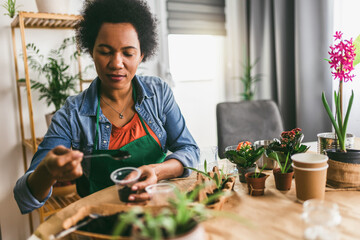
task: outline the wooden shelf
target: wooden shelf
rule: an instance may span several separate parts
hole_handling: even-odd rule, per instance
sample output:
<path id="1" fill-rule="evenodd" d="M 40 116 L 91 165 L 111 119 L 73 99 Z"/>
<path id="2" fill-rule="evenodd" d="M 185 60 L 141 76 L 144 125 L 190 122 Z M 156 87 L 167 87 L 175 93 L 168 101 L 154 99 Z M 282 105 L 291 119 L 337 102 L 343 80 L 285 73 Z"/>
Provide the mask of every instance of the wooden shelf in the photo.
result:
<path id="1" fill-rule="evenodd" d="M 32 139 L 25 139 L 24 138 L 23 145 L 31 150 L 33 149 L 33 144 Z M 43 138 L 36 138 L 36 144 L 37 146 L 42 142 Z"/>
<path id="2" fill-rule="evenodd" d="M 79 22 L 83 18 L 79 15 L 57 14 L 44 13 L 24 12 L 20 12 L 16 17 L 11 24 L 11 28 L 16 28 L 20 27 L 20 18 L 23 18 L 24 26 L 27 28 L 42 28 L 65 29 L 74 29 Z"/>
<path id="3" fill-rule="evenodd" d="M 46 202 L 43 207 L 44 212 L 42 217 L 44 218 L 42 221 L 47 217 L 59 211 L 63 208 L 76 201 L 80 199 L 79 195 L 78 194 L 74 194 L 69 196 L 57 197 L 53 196 L 49 198 Z"/>
<path id="4" fill-rule="evenodd" d="M 81 80 L 81 82 L 86 83 L 90 83 L 94 80 L 90 79 L 85 79 L 87 80 Z"/>
<path id="5" fill-rule="evenodd" d="M 25 172 L 28 166 L 26 148 L 30 149 L 34 155 L 37 150 L 38 145 L 42 142 L 43 138 L 36 138 L 35 129 L 31 91 L 31 89 L 26 86 L 31 86 L 27 54 L 26 48 L 25 33 L 25 29 L 58 29 L 73 30 L 78 24 L 83 16 L 76 15 L 44 13 L 24 12 L 19 12 L 11 24 L 13 50 L 15 69 L 15 77 L 17 90 L 19 114 L 20 120 L 21 136 L 23 148 L 23 159 Z M 73 202 L 77 201 L 80 198 L 75 192 L 73 196 L 61 197 L 51 196 L 46 202 L 43 207 L 39 208 L 40 222 L 42 222 L 49 216 L 60 210 Z M 15 30 L 19 30 L 21 38 L 22 57 L 23 57 L 25 76 L 25 81 L 20 81 L 17 55 Z M 25 129 L 21 93 L 23 87 L 26 88 L 27 107 L 29 116 L 29 123 L 30 127 Z M 33 223 L 31 213 L 29 215 L 30 232 L 33 232 Z M 30 130 L 31 138 L 29 139 L 25 139 L 25 130 Z M 82 90 L 82 83 L 92 82 L 89 80 L 80 80 L 80 90 Z M 79 69 L 81 69 L 80 58 L 78 61 Z"/>

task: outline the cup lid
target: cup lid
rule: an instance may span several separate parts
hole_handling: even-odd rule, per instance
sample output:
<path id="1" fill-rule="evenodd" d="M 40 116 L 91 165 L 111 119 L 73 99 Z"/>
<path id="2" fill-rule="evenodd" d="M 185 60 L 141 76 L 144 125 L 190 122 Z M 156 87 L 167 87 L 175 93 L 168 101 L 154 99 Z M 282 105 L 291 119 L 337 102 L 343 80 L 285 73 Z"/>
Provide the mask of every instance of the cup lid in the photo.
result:
<path id="1" fill-rule="evenodd" d="M 307 153 L 300 153 L 292 155 L 291 158 L 294 162 L 304 163 L 311 164 L 316 164 L 325 162 L 328 160 L 328 156 L 321 154 L 315 153 L 311 153 L 305 152 Z"/>
<path id="2" fill-rule="evenodd" d="M 110 174 L 110 177 L 112 181 L 116 184 L 125 184 L 136 181 L 138 180 L 141 174 L 141 172 L 139 169 L 132 167 L 123 167 L 125 168 L 121 168 L 117 169 Z M 129 179 L 126 178 L 127 175 L 135 171 L 136 173 L 136 174 L 133 178 Z"/>

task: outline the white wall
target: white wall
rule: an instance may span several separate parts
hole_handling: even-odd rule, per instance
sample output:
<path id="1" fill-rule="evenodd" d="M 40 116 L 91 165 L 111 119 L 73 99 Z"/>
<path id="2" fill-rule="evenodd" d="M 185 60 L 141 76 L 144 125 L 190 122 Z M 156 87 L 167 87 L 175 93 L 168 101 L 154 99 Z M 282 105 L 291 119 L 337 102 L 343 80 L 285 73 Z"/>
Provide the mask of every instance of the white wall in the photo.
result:
<path id="1" fill-rule="evenodd" d="M 2 14 L 6 12 L 1 6 L 0 11 L 0 50 L 1 54 L 0 61 L 1 85 L 0 90 L 0 108 L 2 112 L 0 116 L 0 130 L 1 134 L 0 143 L 1 148 L 0 153 L 0 163 L 2 167 L 0 169 L 0 219 L 2 239 L 7 240 L 23 240 L 30 236 L 28 215 L 21 215 L 19 210 L 13 197 L 13 187 L 16 181 L 24 172 L 20 132 L 20 127 L 16 89 L 15 82 L 15 75 L 10 24 L 13 20 Z M 50 30 L 30 30 L 25 32 L 27 42 L 35 42 L 45 54 L 51 48 L 58 47 L 62 40 L 72 34 L 68 31 Z M 38 102 L 36 93 L 33 96 L 33 103 L 35 118 L 35 127 L 38 136 L 44 135 L 46 128 L 44 114 L 51 111 L 43 102 Z M 27 11 L 37 12 L 35 0 L 17 0 L 20 10 Z M 18 30 L 16 31 L 17 41 L 16 45 L 19 54 L 21 50 L 20 34 Z M 81 0 L 77 2 L 73 1 L 73 11 L 75 12 L 81 4 Z M 22 95 L 24 107 L 27 106 L 25 91 L 26 90 L 22 89 Z M 18 63 L 21 71 L 23 74 L 23 62 L 20 57 Z M 38 223 L 37 213 L 35 213 L 34 222 L 36 227 Z M 30 151 L 28 153 L 28 161 L 30 161 L 32 155 Z M 24 118 L 28 119 L 28 112 L 24 112 Z M 24 128 L 29 129 L 27 120 Z M 22 73 L 19 77 L 25 77 Z M 30 136 L 28 130 L 26 136 Z M 36 78 L 36 75 L 31 76 Z"/>
<path id="2" fill-rule="evenodd" d="M 353 38 L 353 41 L 360 33 L 360 28 L 358 25 L 359 20 L 358 20 L 360 5 L 360 0 L 335 0 L 335 8 L 334 31 L 340 31 L 344 33 L 343 38 L 348 39 Z M 351 90 L 355 91 L 354 92 L 354 100 L 349 120 L 347 132 L 355 134 L 356 138 L 360 136 L 360 108 L 358 107 L 360 104 L 360 64 L 358 64 L 353 72 L 356 76 L 352 82 L 348 82 L 344 83 L 343 88 L 343 93 L 344 109 L 346 109 L 348 101 L 351 95 Z M 333 80 L 333 88 L 337 90 L 339 82 Z"/>
<path id="3" fill-rule="evenodd" d="M 1 148 L 0 163 L 3 167 L 0 170 L 0 220 L 3 239 L 25 239 L 29 234 L 29 230 L 28 217 L 21 215 L 13 198 L 12 189 L 18 177 L 24 173 L 24 168 L 22 163 L 21 144 L 19 125 L 18 109 L 17 104 L 15 83 L 14 64 L 12 54 L 11 32 L 10 25 L 11 19 L 7 16 L 3 15 L 4 9 L 0 9 L 0 50 L 1 54 L 0 63 L 1 80 L 0 107 L 2 111 L 1 117 L 0 131 L 2 135 L 0 139 Z M 18 4 L 22 4 L 24 8 L 33 11 L 37 10 L 34 1 L 18 1 Z"/>

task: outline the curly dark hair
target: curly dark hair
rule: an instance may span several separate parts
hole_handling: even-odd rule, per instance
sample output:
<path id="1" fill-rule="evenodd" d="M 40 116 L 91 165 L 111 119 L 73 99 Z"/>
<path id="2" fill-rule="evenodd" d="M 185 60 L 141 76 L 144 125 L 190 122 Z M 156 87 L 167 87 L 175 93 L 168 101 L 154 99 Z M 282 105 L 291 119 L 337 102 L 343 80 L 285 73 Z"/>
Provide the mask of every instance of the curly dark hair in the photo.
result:
<path id="1" fill-rule="evenodd" d="M 91 1 L 85 1 L 82 14 L 83 18 L 79 23 L 76 29 L 76 37 L 80 48 L 90 53 L 93 49 L 99 30 L 103 23 L 129 23 L 133 25 L 137 32 L 140 45 L 141 53 L 144 54 L 143 62 L 155 54 L 158 45 L 157 30 L 156 32 L 157 20 L 152 14 L 146 2 L 142 0 L 93 0 Z"/>

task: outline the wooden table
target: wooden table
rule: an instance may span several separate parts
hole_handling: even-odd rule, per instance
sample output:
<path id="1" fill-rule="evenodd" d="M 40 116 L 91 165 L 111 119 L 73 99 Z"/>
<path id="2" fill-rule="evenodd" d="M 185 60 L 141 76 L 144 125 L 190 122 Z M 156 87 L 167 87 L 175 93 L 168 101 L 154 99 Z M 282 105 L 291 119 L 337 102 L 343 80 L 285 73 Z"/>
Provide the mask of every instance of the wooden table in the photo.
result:
<path id="1" fill-rule="evenodd" d="M 229 219 L 223 218 L 217 218 L 209 220 L 203 223 L 209 240 L 250 239 L 302 239 L 303 229 L 303 224 L 301 218 L 302 208 L 302 204 L 296 200 L 295 181 L 293 181 L 291 190 L 283 192 L 275 189 L 275 182 L 271 171 L 264 171 L 271 176 L 266 181 L 265 196 L 253 197 L 248 195 L 246 184 L 241 183 L 236 179 L 235 191 L 232 197 L 225 204 L 223 210 L 229 211 L 245 218 L 251 226 L 239 223 Z M 73 215 L 85 206 L 91 205 L 108 204 L 112 204 L 123 207 L 123 204 L 119 201 L 115 186 L 112 186 L 80 200 L 72 204 L 55 214 L 39 226 L 34 234 L 41 239 L 48 239 L 49 235 L 56 233 L 62 230 L 61 226 L 64 220 Z M 331 189 L 326 189 L 325 200 L 338 203 L 342 220 L 340 227 L 341 235 L 341 239 L 360 239 L 360 232 L 357 228 L 360 223 L 360 191 L 335 191 Z M 186 189 L 195 181 L 194 173 L 190 178 L 171 180 L 182 189 Z"/>

